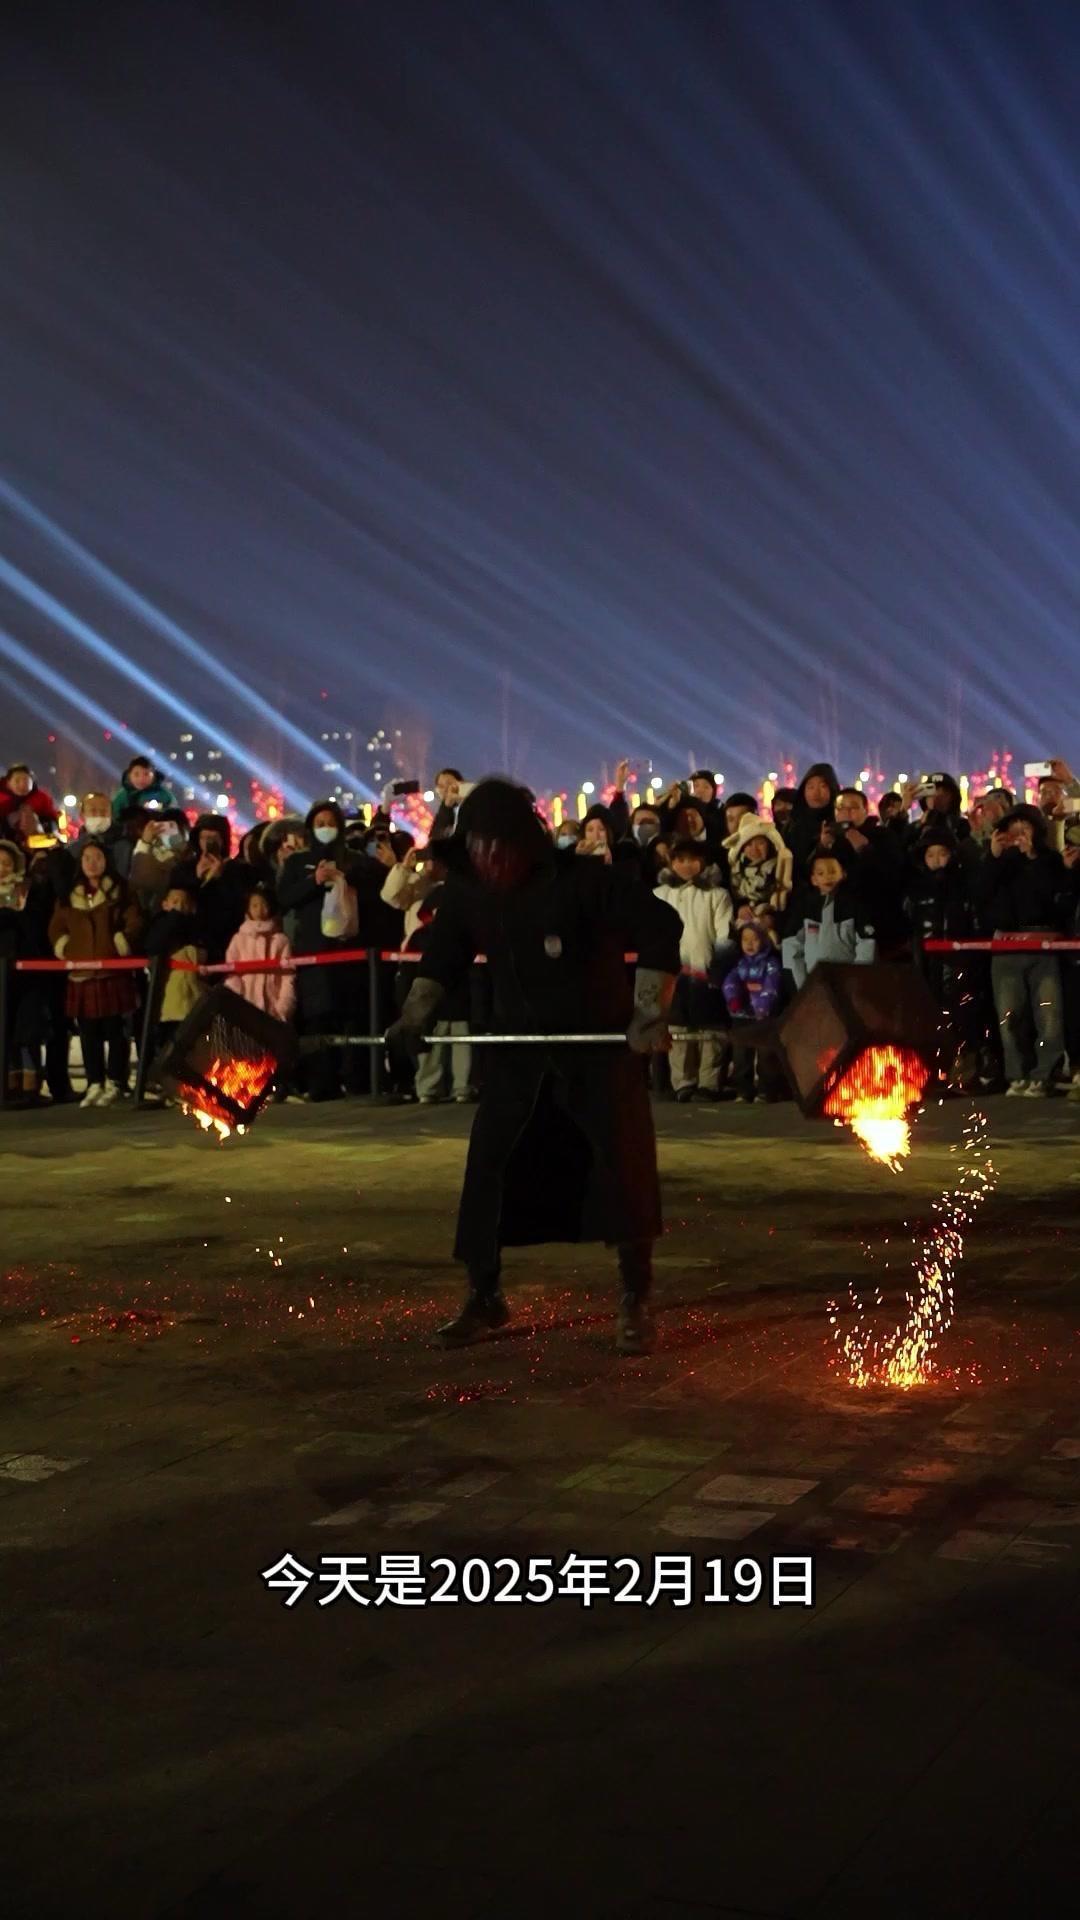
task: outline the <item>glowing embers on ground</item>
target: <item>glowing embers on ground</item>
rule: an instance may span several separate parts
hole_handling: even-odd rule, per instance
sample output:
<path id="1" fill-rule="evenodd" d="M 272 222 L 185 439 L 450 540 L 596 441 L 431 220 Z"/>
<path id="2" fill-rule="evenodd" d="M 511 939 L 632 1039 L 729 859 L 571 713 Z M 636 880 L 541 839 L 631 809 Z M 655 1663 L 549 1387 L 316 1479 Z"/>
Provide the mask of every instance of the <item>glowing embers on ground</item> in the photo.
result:
<path id="1" fill-rule="evenodd" d="M 865 1048 L 826 1097 L 823 1113 L 850 1127 L 871 1155 L 896 1170 L 910 1151 L 909 1109 L 921 1100 L 929 1075 L 922 1057 L 912 1049 L 888 1045 Z"/>
<path id="2" fill-rule="evenodd" d="M 192 1115 L 203 1130 L 214 1131 L 222 1142 L 234 1132 L 242 1135 L 269 1095 L 277 1064 L 273 1056 L 265 1054 L 254 1058 L 216 1056 L 194 1084 L 187 1085 L 182 1089 L 181 1108 L 187 1114 Z"/>
<path id="3" fill-rule="evenodd" d="M 954 1275 L 963 1254 L 963 1233 L 996 1180 L 989 1152 L 986 1117 L 976 1111 L 965 1120 L 960 1151 L 961 1168 L 957 1182 L 932 1203 L 933 1221 L 912 1235 L 912 1284 L 905 1294 L 906 1315 L 888 1333 L 878 1336 L 867 1322 L 868 1311 L 854 1285 L 848 1288 L 856 1323 L 846 1334 L 840 1325 L 836 1303 L 830 1301 L 829 1312 L 837 1348 L 837 1364 L 844 1368 L 851 1386 L 883 1385 L 904 1390 L 928 1383 L 934 1372 L 934 1347 L 952 1322 L 954 1307 Z M 869 1310 L 884 1306 L 880 1287 Z"/>

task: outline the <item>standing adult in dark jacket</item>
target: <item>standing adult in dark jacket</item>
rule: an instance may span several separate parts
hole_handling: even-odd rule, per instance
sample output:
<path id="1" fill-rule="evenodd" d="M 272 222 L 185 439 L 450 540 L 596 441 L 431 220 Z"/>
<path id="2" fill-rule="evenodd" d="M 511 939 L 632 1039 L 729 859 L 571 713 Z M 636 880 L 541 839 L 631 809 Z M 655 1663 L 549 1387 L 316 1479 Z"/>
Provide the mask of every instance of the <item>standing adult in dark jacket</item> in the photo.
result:
<path id="1" fill-rule="evenodd" d="M 336 801 L 317 802 L 309 811 L 305 824 L 311 846 L 290 856 L 279 871 L 276 896 L 283 913 L 285 930 L 295 956 L 341 951 L 345 944 L 359 946 L 359 937 L 330 937 L 322 931 L 323 906 L 329 892 L 342 877 L 353 888 L 364 857 L 347 849 L 345 815 Z M 358 968 L 351 964 L 327 964 L 297 970 L 299 1020 L 302 1035 L 329 1035 L 350 1025 L 356 1029 L 363 1018 Z M 340 1049 L 327 1047 L 311 1052 L 306 1067 L 306 1081 L 310 1099 L 318 1101 L 341 1098 L 343 1065 Z"/>
<path id="2" fill-rule="evenodd" d="M 793 854 L 795 889 L 809 879 L 809 863 L 821 843 L 821 830 L 824 825 L 831 825 L 835 817 L 835 804 L 840 791 L 840 784 L 834 769 L 829 763 L 814 763 L 802 777 L 784 833 L 786 841 Z"/>
<path id="3" fill-rule="evenodd" d="M 1021 804 L 1004 819 L 994 834 L 977 876 L 977 903 L 984 930 L 993 936 L 1027 934 L 1060 937 L 1070 911 L 1072 886 L 1061 855 L 1047 845 L 1046 824 L 1038 808 Z M 993 955 L 991 979 L 1010 1095 L 1047 1096 L 1064 1053 L 1063 987 L 1058 956 L 1046 950 Z M 1024 1030 L 1033 1025 L 1036 1045 L 1033 1053 Z"/>
<path id="4" fill-rule="evenodd" d="M 556 854 L 525 790 L 505 780 L 482 781 L 463 807 L 443 904 L 393 1040 L 414 1044 L 429 1030 L 444 996 L 462 984 L 478 953 L 487 954 L 497 1033 L 628 1032 L 635 1051 L 649 1052 L 666 1042 L 666 1013 L 679 969 L 680 920 L 622 864 Z M 618 1340 L 621 1351 L 644 1352 L 653 1342 L 648 1308 L 652 1245 L 662 1226 L 652 1121 L 643 1062 L 619 1045 L 560 1047 L 555 1043 L 493 1049 L 471 1138 L 454 1253 L 467 1267 L 470 1288 L 461 1316 L 442 1330 L 447 1344 L 463 1344 L 509 1318 L 500 1288 L 501 1250 L 508 1245 L 600 1240 L 618 1247 L 623 1288 Z M 630 989 L 623 955 L 630 949 L 639 955 L 635 989 Z"/>
<path id="5" fill-rule="evenodd" d="M 224 813 L 206 813 L 199 816 L 191 829 L 187 855 L 176 863 L 171 876 L 174 883 L 194 892 L 199 930 L 198 945 L 205 950 L 209 963 L 223 962 L 227 947 L 245 917 L 247 899 L 258 876 L 244 860 L 232 857 L 232 828 Z"/>
<path id="6" fill-rule="evenodd" d="M 12 1077 L 20 1083 L 15 1089 L 23 1106 L 37 1106 L 44 1053 L 44 1077 L 54 1104 L 64 1104 L 75 1100 L 68 1073 L 69 1027 L 65 1011 L 66 982 L 63 974 L 31 972 L 14 976 L 14 1014 L 11 1033 Z M 48 931 L 57 900 L 51 881 L 46 851 L 39 850 L 31 855 L 23 874 L 20 909 L 16 912 L 0 911 L 0 950 L 13 960 L 52 959 L 53 953 Z"/>
<path id="7" fill-rule="evenodd" d="M 968 876 L 958 855 L 956 842 L 950 827 L 943 820 L 921 834 L 918 859 L 912 863 L 905 910 L 912 932 L 913 958 L 947 1020 L 955 1046 L 961 1049 L 960 1079 L 973 1088 L 977 1079 L 979 1050 L 985 1042 L 987 1027 L 986 983 L 979 965 L 980 956 L 939 954 L 925 951 L 927 941 L 973 939 L 977 931 L 977 917 Z"/>

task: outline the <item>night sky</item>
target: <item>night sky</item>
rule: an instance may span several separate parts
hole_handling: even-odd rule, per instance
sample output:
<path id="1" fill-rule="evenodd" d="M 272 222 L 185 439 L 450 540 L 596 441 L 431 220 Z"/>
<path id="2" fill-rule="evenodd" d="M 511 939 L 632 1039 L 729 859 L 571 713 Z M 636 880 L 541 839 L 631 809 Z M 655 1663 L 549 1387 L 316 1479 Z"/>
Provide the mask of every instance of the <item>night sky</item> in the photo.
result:
<path id="1" fill-rule="evenodd" d="M 404 757 L 482 772 L 502 765 L 540 786 L 578 782 L 624 752 L 670 777 L 701 761 L 721 768 L 730 788 L 792 758 L 836 757 L 842 770 L 982 766 L 993 747 L 1080 755 L 1080 375 L 1080 6 L 905 0 L 614 1 L 377 0 L 255 8 L 144 3 L 29 10 L 1 82 L 0 757 L 32 752 L 54 726 L 75 755 L 112 767 L 128 753 L 101 735 L 125 720 L 133 743 L 164 747 L 185 723 L 215 734 L 257 774 L 285 765 L 292 798 L 323 788 L 326 726 L 402 727 Z"/>

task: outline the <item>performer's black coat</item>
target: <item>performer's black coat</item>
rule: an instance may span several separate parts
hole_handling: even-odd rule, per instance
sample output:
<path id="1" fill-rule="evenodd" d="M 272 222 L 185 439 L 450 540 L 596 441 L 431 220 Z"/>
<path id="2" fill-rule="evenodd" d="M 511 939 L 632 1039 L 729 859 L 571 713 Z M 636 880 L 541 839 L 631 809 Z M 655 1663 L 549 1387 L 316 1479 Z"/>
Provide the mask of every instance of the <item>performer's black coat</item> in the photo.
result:
<path id="1" fill-rule="evenodd" d="M 454 1253 L 474 1270 L 489 1270 L 501 1246 L 591 1240 L 615 1244 L 656 1238 L 662 1228 L 655 1144 L 644 1061 L 625 1047 L 552 1046 L 486 1048 L 483 1092 L 472 1129 Z M 570 855 L 555 856 L 520 887 L 505 895 L 490 894 L 465 872 L 451 874 L 418 973 L 452 989 L 463 980 L 477 953 L 487 954 L 493 992 L 495 1033 L 625 1032 L 633 1011 L 633 992 L 624 954 L 637 953 L 642 967 L 678 973 L 681 921 L 626 866 Z"/>

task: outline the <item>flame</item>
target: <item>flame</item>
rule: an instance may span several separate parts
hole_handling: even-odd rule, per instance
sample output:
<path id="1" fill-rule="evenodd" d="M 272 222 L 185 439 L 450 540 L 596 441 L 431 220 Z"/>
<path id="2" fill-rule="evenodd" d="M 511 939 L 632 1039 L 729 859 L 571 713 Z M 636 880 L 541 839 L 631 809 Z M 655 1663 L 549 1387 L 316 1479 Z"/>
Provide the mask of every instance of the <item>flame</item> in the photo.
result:
<path id="1" fill-rule="evenodd" d="M 235 1120 L 235 1108 L 251 1113 L 266 1092 L 273 1078 L 276 1063 L 272 1055 L 264 1054 L 255 1060 L 234 1056 L 217 1056 L 202 1077 L 204 1085 L 190 1091 L 190 1098 L 182 1102 L 182 1112 L 192 1116 L 203 1130 L 215 1132 L 222 1142 L 234 1132 L 241 1136 L 246 1128 Z"/>
<path id="2" fill-rule="evenodd" d="M 829 1093 L 824 1106 L 825 1114 L 850 1127 L 872 1156 L 896 1171 L 910 1150 L 909 1108 L 920 1100 L 929 1074 L 920 1056 L 912 1050 L 889 1045 L 866 1048 Z"/>

